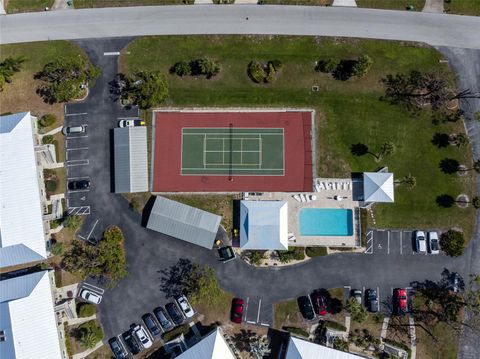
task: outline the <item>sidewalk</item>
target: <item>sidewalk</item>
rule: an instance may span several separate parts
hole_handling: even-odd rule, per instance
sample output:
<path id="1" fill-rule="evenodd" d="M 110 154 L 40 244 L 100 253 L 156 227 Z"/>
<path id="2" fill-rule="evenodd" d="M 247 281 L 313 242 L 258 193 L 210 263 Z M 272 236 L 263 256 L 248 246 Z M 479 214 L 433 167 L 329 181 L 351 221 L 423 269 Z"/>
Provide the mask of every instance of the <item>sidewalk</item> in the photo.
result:
<path id="1" fill-rule="evenodd" d="M 38 134 L 42 137 L 48 135 L 53 135 L 61 131 L 63 127 L 64 126 L 60 126 L 56 128 L 55 128 L 52 130 L 48 132 L 43 134 Z"/>
<path id="2" fill-rule="evenodd" d="M 422 11 L 422 12 L 435 13 L 443 13 L 444 11 L 444 0 L 426 0 L 425 3 L 424 7 Z"/>
<path id="3" fill-rule="evenodd" d="M 94 348 L 90 349 L 87 350 L 81 353 L 74 354 L 72 357 L 72 359 L 81 359 L 85 358 L 92 353 L 104 345 L 102 341 L 99 341 L 95 346 Z"/>

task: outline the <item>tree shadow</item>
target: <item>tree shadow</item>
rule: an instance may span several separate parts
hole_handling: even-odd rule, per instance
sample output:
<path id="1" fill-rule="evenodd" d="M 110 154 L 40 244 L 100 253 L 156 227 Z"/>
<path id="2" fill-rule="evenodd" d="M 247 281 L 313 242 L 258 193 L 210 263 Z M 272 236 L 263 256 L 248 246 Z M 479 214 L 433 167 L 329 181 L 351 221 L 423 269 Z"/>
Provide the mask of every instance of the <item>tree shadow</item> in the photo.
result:
<path id="1" fill-rule="evenodd" d="M 184 292 L 190 278 L 195 269 L 195 265 L 188 259 L 180 258 L 177 263 L 169 268 L 158 271 L 161 275 L 160 282 L 160 290 L 164 293 L 166 297 L 174 297 L 183 294 L 189 294 Z"/>
<path id="2" fill-rule="evenodd" d="M 368 146 L 362 143 L 358 143 L 356 144 L 352 144 L 350 148 L 350 151 L 352 155 L 357 156 L 363 156 L 370 152 Z"/>
<path id="3" fill-rule="evenodd" d="M 335 69 L 332 73 L 332 75 L 336 80 L 345 81 L 347 80 L 354 75 L 354 68 L 358 61 L 356 60 L 341 60 Z"/>
<path id="4" fill-rule="evenodd" d="M 251 330 L 249 329 L 241 329 L 241 331 L 234 334 L 231 338 L 236 348 L 240 351 L 250 352 L 250 342 L 256 338 L 257 334 Z"/>
<path id="5" fill-rule="evenodd" d="M 449 158 L 445 158 L 440 161 L 439 166 L 439 167 L 443 173 L 447 174 L 451 174 L 456 173 L 459 169 L 460 164 L 457 160 Z"/>
<path id="6" fill-rule="evenodd" d="M 439 148 L 443 148 L 447 147 L 450 143 L 450 138 L 448 134 L 444 133 L 437 133 L 439 132 L 435 133 L 431 141 L 431 143 Z"/>
<path id="7" fill-rule="evenodd" d="M 437 205 L 444 208 L 448 208 L 452 207 L 455 202 L 455 199 L 451 196 L 447 194 L 443 194 L 436 197 L 436 201 Z"/>

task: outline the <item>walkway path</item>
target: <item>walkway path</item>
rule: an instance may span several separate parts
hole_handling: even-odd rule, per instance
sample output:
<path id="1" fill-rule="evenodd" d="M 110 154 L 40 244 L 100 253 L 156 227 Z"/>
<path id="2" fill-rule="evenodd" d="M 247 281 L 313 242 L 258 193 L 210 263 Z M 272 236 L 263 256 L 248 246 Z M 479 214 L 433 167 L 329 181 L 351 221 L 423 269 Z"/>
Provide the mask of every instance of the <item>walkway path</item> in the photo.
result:
<path id="1" fill-rule="evenodd" d="M 62 39 L 103 38 L 163 34 L 277 34 L 339 36 L 425 42 L 431 45 L 480 49 L 480 17 L 461 16 L 416 12 L 350 8 L 346 7 L 252 5 L 232 6 L 204 5 L 206 6 L 158 6 L 96 9 L 85 9 L 73 11 L 54 11 L 9 15 L 0 17 L 0 44 Z"/>
<path id="2" fill-rule="evenodd" d="M 95 347 L 91 349 L 87 349 L 87 350 L 81 353 L 75 354 L 72 357 L 72 359 L 82 359 L 87 357 L 87 356 L 95 351 L 105 344 L 101 341 L 99 341 L 95 346 Z"/>
<path id="3" fill-rule="evenodd" d="M 424 12 L 435 13 L 443 13 L 444 11 L 444 0 L 426 0 L 425 3 L 424 7 L 422 11 Z"/>

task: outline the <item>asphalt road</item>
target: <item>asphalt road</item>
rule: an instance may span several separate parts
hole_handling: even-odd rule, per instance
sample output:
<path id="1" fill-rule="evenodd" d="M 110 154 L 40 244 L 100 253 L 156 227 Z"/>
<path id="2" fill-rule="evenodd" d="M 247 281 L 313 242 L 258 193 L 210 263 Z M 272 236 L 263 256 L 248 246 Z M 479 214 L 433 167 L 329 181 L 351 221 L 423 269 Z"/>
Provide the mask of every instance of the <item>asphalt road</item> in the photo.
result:
<path id="1" fill-rule="evenodd" d="M 402 11 L 312 6 L 295 6 L 253 5 L 231 6 L 204 5 L 200 6 L 160 6 L 93 9 L 28 13 L 0 16 L 0 44 L 66 39 L 99 38 L 150 35 L 189 34 L 255 34 L 318 35 L 386 39 L 424 42 L 436 46 L 444 46 L 480 49 L 480 17 L 475 17 Z"/>

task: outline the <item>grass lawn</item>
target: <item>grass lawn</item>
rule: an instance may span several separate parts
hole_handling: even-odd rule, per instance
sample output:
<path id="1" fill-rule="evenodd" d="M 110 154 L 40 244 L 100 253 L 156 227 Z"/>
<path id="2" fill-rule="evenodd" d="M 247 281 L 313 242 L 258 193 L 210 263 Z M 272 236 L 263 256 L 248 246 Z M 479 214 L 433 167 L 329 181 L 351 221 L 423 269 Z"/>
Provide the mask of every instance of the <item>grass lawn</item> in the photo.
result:
<path id="1" fill-rule="evenodd" d="M 450 3 L 445 2 L 444 8 L 446 12 L 451 14 L 466 15 L 480 16 L 480 1 L 476 0 L 451 0 Z"/>
<path id="2" fill-rule="evenodd" d="M 279 302 L 274 304 L 274 328 L 280 330 L 284 327 L 294 327 L 299 328 L 305 330 L 309 329 L 300 313 L 296 298 L 292 300 L 285 301 Z"/>
<path id="3" fill-rule="evenodd" d="M 369 313 L 366 321 L 362 323 L 358 323 L 352 320 L 351 323 L 351 329 L 349 330 L 353 331 L 358 328 L 361 332 L 361 330 L 366 329 L 374 336 L 380 338 L 381 331 L 383 320 L 383 314 L 379 313 L 375 314 L 371 313 Z"/>
<path id="4" fill-rule="evenodd" d="M 333 0 L 264 0 L 264 4 L 273 5 L 316 5 L 325 6 L 333 4 Z"/>
<path id="5" fill-rule="evenodd" d="M 357 7 L 370 8 L 384 9 L 401 10 L 406 10 L 406 6 L 413 5 L 416 11 L 422 11 L 426 0 L 356 0 Z"/>
<path id="6" fill-rule="evenodd" d="M 184 4 L 183 0 L 73 0 L 74 8 L 78 9 L 83 8 L 87 8 L 116 7 L 137 6 L 160 5 L 169 5 Z"/>
<path id="7" fill-rule="evenodd" d="M 447 77 L 454 78 L 446 64 L 440 64 L 441 55 L 431 47 L 385 41 L 307 37 L 247 36 L 166 36 L 139 38 L 124 49 L 121 59 L 121 71 L 159 70 L 167 74 L 170 95 L 165 104 L 169 106 L 210 106 L 303 107 L 314 108 L 317 114 L 318 174 L 325 177 L 348 177 L 352 171 L 374 171 L 381 166 L 388 166 L 398 179 L 410 173 L 416 177 L 417 185 L 413 190 L 397 187 L 394 205 L 377 205 L 374 211 L 378 227 L 429 227 L 441 229 L 459 226 L 466 232 L 466 238 L 470 238 L 474 223 L 474 209 L 440 208 L 436 203 L 437 195 L 448 194 L 454 197 L 461 193 L 474 194 L 474 173 L 461 177 L 443 174 L 438 168 L 439 160 L 448 157 L 455 158 L 462 163 L 472 164 L 471 150 L 451 147 L 439 149 L 430 142 L 436 132 L 464 132 L 462 122 L 433 126 L 428 110 L 415 117 L 400 106 L 393 106 L 379 100 L 384 90 L 379 80 L 388 74 L 413 70 L 443 72 Z M 363 79 L 352 78 L 346 81 L 334 80 L 331 75 L 314 72 L 315 61 L 324 58 L 353 58 L 366 53 L 375 61 L 370 71 Z M 171 66 L 177 61 L 194 59 L 207 55 L 218 60 L 223 67 L 218 76 L 210 80 L 192 77 L 181 78 L 168 73 Z M 253 59 L 264 61 L 279 59 L 284 65 L 272 84 L 254 84 L 246 74 L 247 65 Z M 369 154 L 358 158 L 350 153 L 350 146 L 359 142 L 366 144 L 374 153 L 386 140 L 395 143 L 396 152 L 378 163 Z M 311 92 L 312 84 L 320 87 L 318 92 Z"/>
<path id="8" fill-rule="evenodd" d="M 199 303 L 195 305 L 195 310 L 201 315 L 203 315 L 203 319 L 201 321 L 203 325 L 210 325 L 218 321 L 222 323 L 228 323 L 230 319 L 230 312 L 232 301 L 234 295 L 221 289 L 222 294 L 218 305 L 214 306 L 207 302 L 203 303 Z"/>
<path id="9" fill-rule="evenodd" d="M 15 13 L 23 12 L 44 11 L 46 7 L 50 8 L 53 4 L 55 0 L 6 0 L 6 4 L 5 9 L 8 14 Z"/>
<path id="10" fill-rule="evenodd" d="M 112 358 L 112 352 L 108 344 L 105 344 L 100 347 L 100 348 L 96 350 L 92 353 L 87 356 L 86 355 L 86 359 L 108 359 Z"/>
<path id="11" fill-rule="evenodd" d="M 33 79 L 34 74 L 41 70 L 45 64 L 59 57 L 84 56 L 83 52 L 78 46 L 66 41 L 51 41 L 47 42 L 26 43 L 0 46 L 0 62 L 10 56 L 24 56 L 28 59 L 22 64 L 22 70 L 18 73 L 14 74 L 12 83 L 6 85 L 4 91 L 0 93 L 1 113 L 12 113 L 24 111 L 30 111 L 39 118 L 43 115 L 49 113 L 53 114 L 60 120 L 52 127 L 56 127 L 63 123 L 63 104 L 58 104 L 50 105 L 44 102 L 42 98 L 36 94 L 36 90 L 38 81 Z"/>
<path id="12" fill-rule="evenodd" d="M 47 189 L 47 191 L 49 195 L 65 193 L 65 169 L 63 168 L 57 168 L 55 169 L 48 169 L 44 170 L 44 176 L 45 180 L 51 180 L 56 182 L 56 189 L 50 193 Z"/>

